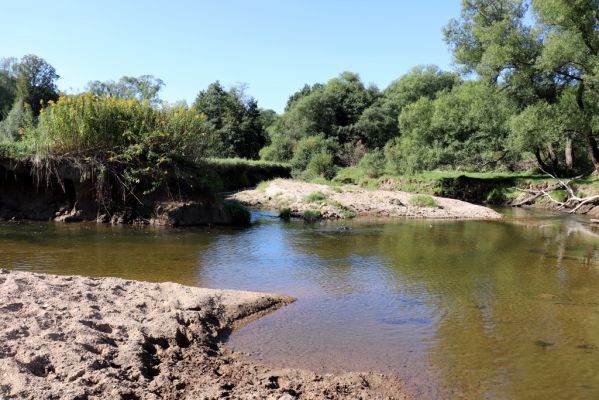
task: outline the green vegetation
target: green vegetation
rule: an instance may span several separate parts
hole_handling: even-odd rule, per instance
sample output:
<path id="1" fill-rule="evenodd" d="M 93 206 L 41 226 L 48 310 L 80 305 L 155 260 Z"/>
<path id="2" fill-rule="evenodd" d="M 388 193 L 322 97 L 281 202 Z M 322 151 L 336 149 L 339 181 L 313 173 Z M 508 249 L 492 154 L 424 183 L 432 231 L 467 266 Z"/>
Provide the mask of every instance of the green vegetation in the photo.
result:
<path id="1" fill-rule="evenodd" d="M 279 212 L 279 218 L 285 221 L 289 221 L 291 218 L 292 214 L 291 209 L 287 208 L 282 208 Z"/>
<path id="2" fill-rule="evenodd" d="M 251 217 L 250 213 L 246 207 L 236 201 L 229 200 L 225 200 L 223 203 L 223 208 L 231 218 L 233 226 L 249 226 Z"/>
<path id="3" fill-rule="evenodd" d="M 321 211 L 317 210 L 310 209 L 303 212 L 302 218 L 303 218 L 305 222 L 309 223 L 313 223 L 318 221 L 322 218 Z"/>
<path id="4" fill-rule="evenodd" d="M 328 201 L 328 204 L 336 208 L 341 215 L 345 218 L 352 219 L 350 218 L 354 218 L 357 216 L 356 212 L 352 210 L 346 206 L 337 201 Z"/>
<path id="5" fill-rule="evenodd" d="M 95 176 L 121 182 L 127 193 L 139 186 L 146 193 L 174 179 L 185 179 L 189 167 L 221 170 L 219 174 L 203 173 L 205 184 L 217 190 L 254 185 L 273 176 L 287 175 L 316 182 L 355 183 L 367 187 L 387 186 L 405 190 L 460 196 L 467 195 L 450 192 L 453 182 L 478 179 L 477 185 L 499 185 L 475 193 L 478 200 L 496 203 L 514 197 L 507 185 L 534 178 L 525 171 L 535 170 L 555 175 L 572 176 L 599 170 L 599 83 L 599 32 L 595 29 L 599 16 L 599 6 L 594 2 L 553 0 L 481 0 L 464 2 L 461 15 L 448 23 L 443 32 L 458 67 L 455 72 L 442 71 L 436 66 L 417 66 L 383 89 L 364 84 L 357 73 L 344 72 L 325 83 L 308 84 L 290 96 L 283 114 L 259 108 L 256 100 L 246 94 L 242 84 L 225 90 L 218 81 L 200 91 L 193 105 L 164 103 L 159 96 L 164 83 L 154 76 L 124 77 L 115 82 L 92 81 L 85 92 L 71 96 L 59 93 L 54 82 L 59 78 L 53 67 L 35 55 L 0 62 L 0 156 L 41 160 L 71 159 L 92 165 Z"/>
<path id="6" fill-rule="evenodd" d="M 436 202 L 432 197 L 427 195 L 419 194 L 420 195 L 415 195 L 410 198 L 409 201 L 410 204 L 416 206 L 420 207 L 424 207 L 437 208 L 438 206 Z"/>
<path id="7" fill-rule="evenodd" d="M 309 194 L 309 195 L 305 197 L 304 201 L 308 203 L 319 202 L 326 200 L 327 196 L 322 192 L 320 191 L 316 191 Z"/>

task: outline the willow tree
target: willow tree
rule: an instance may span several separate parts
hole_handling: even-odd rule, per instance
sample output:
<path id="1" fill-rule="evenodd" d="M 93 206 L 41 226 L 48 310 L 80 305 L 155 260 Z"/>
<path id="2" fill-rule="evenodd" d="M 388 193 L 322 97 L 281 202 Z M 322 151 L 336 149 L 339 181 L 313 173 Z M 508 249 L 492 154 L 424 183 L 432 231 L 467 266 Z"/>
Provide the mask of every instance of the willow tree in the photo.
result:
<path id="1" fill-rule="evenodd" d="M 571 113 L 566 117 L 558 112 L 546 114 L 555 116 L 554 125 L 559 128 L 567 158 L 572 154 L 568 140 L 577 139 L 584 141 L 595 169 L 599 171 L 599 149 L 596 141 L 599 130 L 598 118 L 599 60 L 599 2 L 592 0 L 464 0 L 461 17 L 451 21 L 445 29 L 445 36 L 453 51 L 456 63 L 462 66 L 465 73 L 474 73 L 483 79 L 500 85 L 517 103 L 522 111 L 530 114 L 546 108 L 542 104 L 552 105 L 554 110 Z M 541 163 L 542 153 L 550 154 L 554 151 L 541 140 L 527 140 L 535 146 L 530 149 Z M 571 92 L 575 93 L 575 109 L 560 104 L 568 101 Z M 530 135 L 539 131 L 532 129 Z"/>

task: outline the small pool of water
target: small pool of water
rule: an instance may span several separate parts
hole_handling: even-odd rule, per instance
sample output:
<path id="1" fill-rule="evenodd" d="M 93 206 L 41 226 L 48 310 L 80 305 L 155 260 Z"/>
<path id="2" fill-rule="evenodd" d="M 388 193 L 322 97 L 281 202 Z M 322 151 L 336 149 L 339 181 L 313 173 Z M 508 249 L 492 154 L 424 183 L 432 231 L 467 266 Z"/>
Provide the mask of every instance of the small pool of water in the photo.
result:
<path id="1" fill-rule="evenodd" d="M 52 273 L 123 277 L 151 281 L 174 281 L 188 285 L 278 292 L 296 296 L 298 301 L 237 331 L 227 342 L 233 349 L 249 353 L 251 357 L 277 367 L 302 367 L 324 372 L 372 370 L 397 373 L 405 379 L 409 391 L 422 398 L 540 399 L 599 399 L 599 236 L 583 217 L 522 210 L 500 210 L 507 215 L 505 221 L 421 221 L 417 220 L 329 222 L 311 225 L 296 220 L 285 224 L 268 214 L 254 214 L 256 223 L 249 229 L 167 229 L 119 227 L 92 224 L 20 223 L 0 222 L 0 267 Z"/>

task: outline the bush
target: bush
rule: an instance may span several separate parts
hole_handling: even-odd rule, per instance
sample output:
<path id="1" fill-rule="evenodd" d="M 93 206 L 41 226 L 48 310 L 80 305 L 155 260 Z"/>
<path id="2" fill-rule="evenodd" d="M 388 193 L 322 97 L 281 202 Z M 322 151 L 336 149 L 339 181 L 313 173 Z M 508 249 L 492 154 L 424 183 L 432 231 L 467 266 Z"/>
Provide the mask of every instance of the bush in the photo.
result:
<path id="1" fill-rule="evenodd" d="M 486 201 L 489 204 L 501 204 L 505 203 L 507 199 L 505 194 L 505 190 L 502 188 L 494 188 L 487 194 Z"/>
<path id="2" fill-rule="evenodd" d="M 438 206 L 435 200 L 431 196 L 425 195 L 414 195 L 409 199 L 409 203 L 412 205 L 420 207 L 424 207 L 437 208 Z"/>
<path id="3" fill-rule="evenodd" d="M 321 212 L 318 210 L 310 210 L 312 209 L 304 211 L 304 212 L 302 216 L 305 222 L 310 223 L 316 222 L 322 218 Z"/>
<path id="4" fill-rule="evenodd" d="M 294 141 L 290 138 L 286 136 L 282 135 L 274 135 L 271 140 L 271 143 L 267 146 L 261 149 L 259 153 L 261 159 L 266 161 L 281 162 L 287 162 L 291 160 L 293 156 Z"/>
<path id="5" fill-rule="evenodd" d="M 304 200 L 308 203 L 310 203 L 318 201 L 322 201 L 326 200 L 327 196 L 322 192 L 321 191 L 311 192 L 308 196 L 306 196 Z"/>
<path id="6" fill-rule="evenodd" d="M 313 155 L 310 160 L 303 174 L 304 178 L 308 179 L 323 178 L 329 180 L 333 178 L 336 174 L 337 168 L 334 163 L 334 159 L 333 155 L 329 153 L 322 152 Z"/>
<path id="7" fill-rule="evenodd" d="M 377 178 L 384 174 L 385 170 L 385 157 L 382 151 L 378 149 L 372 150 L 372 152 L 365 154 L 357 166 L 362 170 L 364 176 L 375 178 Z"/>
<path id="8" fill-rule="evenodd" d="M 33 129 L 34 125 L 34 121 L 32 111 L 28 104 L 27 104 L 18 100 L 7 115 L 5 119 L 0 122 L 0 141 L 7 141 L 11 142 L 23 139 L 25 134 Z"/>
<path id="9" fill-rule="evenodd" d="M 240 226 L 248 226 L 250 223 L 251 215 L 248 209 L 237 201 L 227 200 L 223 202 L 223 208 L 226 213 L 232 218 L 233 225 Z"/>
<path id="10" fill-rule="evenodd" d="M 284 208 L 279 211 L 279 218 L 285 221 L 287 221 L 291 219 L 292 214 L 291 209 L 288 208 Z"/>
<path id="11" fill-rule="evenodd" d="M 337 145 L 332 139 L 325 139 L 323 135 L 317 135 L 303 138 L 298 141 L 294 155 L 291 161 L 292 175 L 299 178 L 308 175 L 309 178 L 314 178 L 318 176 L 329 176 L 328 180 L 334 176 L 335 168 L 333 161 L 333 154 L 335 154 L 337 149 Z"/>

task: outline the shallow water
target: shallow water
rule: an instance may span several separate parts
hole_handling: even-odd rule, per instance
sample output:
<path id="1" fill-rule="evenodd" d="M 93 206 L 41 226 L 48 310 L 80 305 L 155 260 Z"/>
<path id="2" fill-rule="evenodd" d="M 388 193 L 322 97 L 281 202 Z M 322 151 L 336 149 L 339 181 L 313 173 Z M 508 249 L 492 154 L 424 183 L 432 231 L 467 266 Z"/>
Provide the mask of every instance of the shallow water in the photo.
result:
<path id="1" fill-rule="evenodd" d="M 310 225 L 297 221 L 283 224 L 267 214 L 256 214 L 257 223 L 248 229 L 166 229 L 119 227 L 92 224 L 0 223 L 0 267 L 62 274 L 107 275 L 154 281 L 174 281 L 190 285 L 280 292 L 296 296 L 298 301 L 239 330 L 229 340 L 228 346 L 275 366 L 305 367 L 319 371 L 371 370 L 401 374 L 411 392 L 423 398 L 540 399 L 599 399 L 599 237 L 582 217 L 504 209 L 506 221 L 419 221 L 415 220 L 334 222 Z"/>

